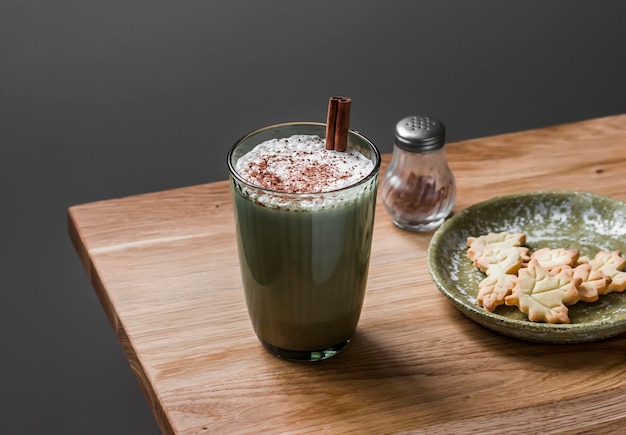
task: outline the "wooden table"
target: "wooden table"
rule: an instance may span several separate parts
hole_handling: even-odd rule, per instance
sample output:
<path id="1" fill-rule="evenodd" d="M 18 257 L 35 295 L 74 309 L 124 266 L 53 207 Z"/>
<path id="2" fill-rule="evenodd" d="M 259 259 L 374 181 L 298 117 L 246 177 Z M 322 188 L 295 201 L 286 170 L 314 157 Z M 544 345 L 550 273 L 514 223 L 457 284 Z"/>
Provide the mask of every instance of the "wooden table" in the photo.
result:
<path id="1" fill-rule="evenodd" d="M 308 432 L 433 433 L 533 433 L 611 431 L 626 425 L 626 336 L 580 345 L 549 345 L 517 341 L 484 329 L 461 314 L 439 293 L 429 276 L 425 255 L 432 234 L 411 234 L 393 226 L 379 198 L 367 295 L 358 331 L 347 349 L 335 358 L 316 364 L 291 363 L 266 353 L 253 333 L 246 311 L 237 260 L 232 205 L 227 181 L 75 206 L 69 209 L 69 233 L 117 336 L 164 433 Z M 447 155 L 458 184 L 457 211 L 477 202 L 502 194 L 543 189 L 585 190 L 626 201 L 626 114 L 542 129 L 448 144 Z"/>

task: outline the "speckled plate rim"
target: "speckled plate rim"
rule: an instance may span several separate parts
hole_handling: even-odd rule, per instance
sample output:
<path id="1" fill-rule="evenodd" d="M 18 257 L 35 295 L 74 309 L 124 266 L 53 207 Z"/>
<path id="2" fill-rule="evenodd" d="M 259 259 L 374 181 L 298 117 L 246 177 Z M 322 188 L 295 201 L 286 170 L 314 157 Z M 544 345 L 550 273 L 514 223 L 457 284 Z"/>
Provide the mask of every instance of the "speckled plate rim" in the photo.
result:
<path id="1" fill-rule="evenodd" d="M 437 265 L 436 254 L 442 242 L 456 227 L 478 210 L 499 203 L 503 203 L 522 198 L 544 196 L 566 196 L 576 199 L 585 197 L 589 200 L 609 202 L 618 208 L 626 209 L 626 203 L 616 199 L 588 192 L 557 190 L 539 190 L 541 191 L 523 192 L 495 197 L 470 206 L 453 215 L 435 232 L 428 247 L 427 258 L 429 272 L 439 291 L 444 295 L 465 315 L 477 323 L 489 329 L 504 335 L 527 341 L 549 343 L 579 343 L 606 339 L 626 332 L 626 316 L 617 320 L 613 319 L 599 321 L 564 324 L 551 324 L 513 319 L 494 313 L 489 312 L 461 295 L 459 290 L 451 287 L 456 287 L 444 279 Z"/>

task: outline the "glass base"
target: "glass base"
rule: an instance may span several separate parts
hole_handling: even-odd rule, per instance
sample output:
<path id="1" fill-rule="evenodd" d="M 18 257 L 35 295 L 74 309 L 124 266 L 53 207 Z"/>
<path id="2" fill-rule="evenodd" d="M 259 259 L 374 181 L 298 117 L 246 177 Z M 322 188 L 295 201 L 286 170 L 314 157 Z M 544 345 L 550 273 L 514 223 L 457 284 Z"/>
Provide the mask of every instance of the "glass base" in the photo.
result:
<path id="1" fill-rule="evenodd" d="M 280 358 L 292 361 L 309 362 L 321 361 L 335 356 L 346 347 L 350 340 L 348 339 L 343 342 L 325 349 L 310 351 L 296 351 L 279 348 L 263 341 L 262 343 L 266 349 L 274 355 Z"/>
<path id="2" fill-rule="evenodd" d="M 415 223 L 399 222 L 392 219 L 393 223 L 400 228 L 406 230 L 416 232 L 425 232 L 432 231 L 436 229 L 442 225 L 446 218 L 442 218 L 437 220 L 426 222 Z"/>

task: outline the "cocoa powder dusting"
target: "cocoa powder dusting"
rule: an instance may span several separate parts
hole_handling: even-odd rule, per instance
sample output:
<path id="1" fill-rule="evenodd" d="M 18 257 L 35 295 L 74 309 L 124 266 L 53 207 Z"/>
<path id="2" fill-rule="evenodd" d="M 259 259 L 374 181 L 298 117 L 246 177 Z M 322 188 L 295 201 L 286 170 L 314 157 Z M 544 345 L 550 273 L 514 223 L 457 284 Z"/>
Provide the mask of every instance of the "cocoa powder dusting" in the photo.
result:
<path id="1" fill-rule="evenodd" d="M 371 171 L 371 162 L 363 156 L 356 152 L 348 153 L 342 153 L 326 149 L 323 141 L 318 138 L 306 144 L 310 147 L 302 146 L 302 139 L 295 139 L 291 145 L 288 139 L 281 139 L 277 147 L 294 145 L 294 149 L 277 148 L 257 155 L 238 170 L 249 182 L 263 188 L 279 192 L 296 193 L 319 193 L 352 184 L 368 175 Z"/>
<path id="2" fill-rule="evenodd" d="M 293 156 L 284 156 L 264 157 L 261 163 L 251 166 L 249 175 L 256 180 L 260 187 L 276 191 L 295 193 L 310 192 L 320 192 L 330 179 L 346 179 L 348 175 L 342 174 L 337 174 L 333 167 L 328 164 L 314 161 L 307 166 L 297 162 L 306 156 L 306 152 L 297 151 Z M 297 173 L 298 177 L 287 178 L 278 176 L 270 170 L 270 158 L 273 165 L 282 166 L 286 170 L 292 174 Z"/>

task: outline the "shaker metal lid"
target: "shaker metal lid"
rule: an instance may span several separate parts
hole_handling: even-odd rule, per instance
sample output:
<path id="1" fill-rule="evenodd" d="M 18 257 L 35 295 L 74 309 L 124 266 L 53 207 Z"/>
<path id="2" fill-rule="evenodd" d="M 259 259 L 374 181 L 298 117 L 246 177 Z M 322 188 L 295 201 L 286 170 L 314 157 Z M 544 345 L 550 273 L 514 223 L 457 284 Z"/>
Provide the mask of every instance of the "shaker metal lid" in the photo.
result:
<path id="1" fill-rule="evenodd" d="M 417 152 L 432 151 L 437 150 L 443 147 L 445 143 L 445 125 L 439 120 L 430 116 L 409 116 L 399 121 L 396 126 L 396 137 L 395 144 L 400 148 L 409 151 Z"/>

